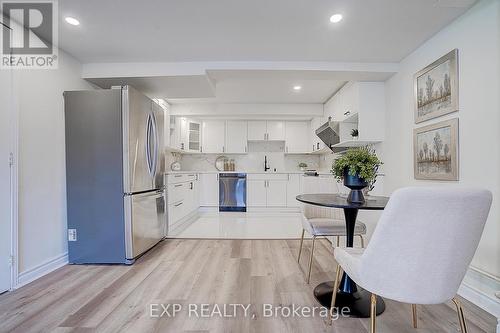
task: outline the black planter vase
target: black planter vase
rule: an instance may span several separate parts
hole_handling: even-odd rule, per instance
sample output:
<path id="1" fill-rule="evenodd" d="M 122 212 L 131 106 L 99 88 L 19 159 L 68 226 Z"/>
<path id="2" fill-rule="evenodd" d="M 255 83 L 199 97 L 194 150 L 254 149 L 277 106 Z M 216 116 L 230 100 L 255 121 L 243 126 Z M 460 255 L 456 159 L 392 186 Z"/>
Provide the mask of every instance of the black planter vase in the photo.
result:
<path id="1" fill-rule="evenodd" d="M 361 178 L 357 174 L 353 176 L 349 174 L 349 170 L 347 167 L 344 171 L 344 185 L 351 190 L 348 196 L 347 201 L 353 203 L 364 203 L 365 201 L 362 191 L 364 188 L 368 186 L 368 182 Z"/>

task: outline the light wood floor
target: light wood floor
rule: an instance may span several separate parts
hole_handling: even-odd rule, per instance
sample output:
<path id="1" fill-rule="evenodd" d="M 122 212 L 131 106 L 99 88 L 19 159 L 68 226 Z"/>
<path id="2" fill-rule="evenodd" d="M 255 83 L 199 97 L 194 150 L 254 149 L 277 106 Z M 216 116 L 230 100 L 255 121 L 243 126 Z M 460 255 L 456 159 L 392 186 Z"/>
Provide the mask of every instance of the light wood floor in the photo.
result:
<path id="1" fill-rule="evenodd" d="M 316 248 L 311 285 L 305 284 L 304 273 L 307 264 L 309 241 L 303 253 L 302 268 L 296 264 L 299 240 L 167 240 L 138 260 L 133 266 L 105 265 L 68 265 L 16 291 L 0 296 L 0 331 L 35 332 L 204 332 L 334 332 L 333 328 L 325 324 L 324 318 L 263 318 L 260 304 L 318 306 L 312 295 L 312 288 L 320 282 L 333 279 L 335 265 L 329 244 L 323 239 Z M 419 306 L 419 329 L 415 330 L 411 327 L 410 305 L 387 301 L 387 309 L 377 320 L 378 332 L 389 333 L 418 332 L 458 332 L 455 310 L 447 305 Z M 182 305 L 208 303 L 215 304 L 232 303 L 253 304 L 251 310 L 252 316 L 232 318 L 189 318 L 187 310 L 180 311 L 175 318 L 150 318 L 150 303 L 177 303 Z M 494 332 L 495 319 L 471 305 L 466 303 L 469 332 Z M 367 332 L 368 319 L 342 318 L 335 322 L 336 332 Z"/>

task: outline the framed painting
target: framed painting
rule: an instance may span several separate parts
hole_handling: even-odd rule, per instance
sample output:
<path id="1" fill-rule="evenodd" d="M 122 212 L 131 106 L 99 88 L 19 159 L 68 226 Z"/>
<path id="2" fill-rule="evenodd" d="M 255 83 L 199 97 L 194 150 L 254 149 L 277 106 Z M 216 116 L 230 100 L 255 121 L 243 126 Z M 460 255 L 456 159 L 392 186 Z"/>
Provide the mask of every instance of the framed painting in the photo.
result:
<path id="1" fill-rule="evenodd" d="M 431 119 L 450 113 L 458 111 L 458 49 L 454 50 L 445 55 L 415 74 L 414 79 L 415 118 L 415 123 L 419 123 Z"/>
<path id="2" fill-rule="evenodd" d="M 414 175 L 415 179 L 430 180 L 445 180 L 449 181 L 458 180 L 458 144 L 458 118 L 414 129 Z"/>

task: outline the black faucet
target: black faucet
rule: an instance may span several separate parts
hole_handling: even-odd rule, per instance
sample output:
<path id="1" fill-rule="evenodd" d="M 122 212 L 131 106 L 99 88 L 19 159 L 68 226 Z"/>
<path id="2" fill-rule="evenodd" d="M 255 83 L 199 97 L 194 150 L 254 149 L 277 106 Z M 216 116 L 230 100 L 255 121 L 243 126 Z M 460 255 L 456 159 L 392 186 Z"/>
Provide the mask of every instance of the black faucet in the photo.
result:
<path id="1" fill-rule="evenodd" d="M 264 171 L 267 172 L 270 168 L 267 164 L 267 157 L 265 154 L 265 156 Z"/>

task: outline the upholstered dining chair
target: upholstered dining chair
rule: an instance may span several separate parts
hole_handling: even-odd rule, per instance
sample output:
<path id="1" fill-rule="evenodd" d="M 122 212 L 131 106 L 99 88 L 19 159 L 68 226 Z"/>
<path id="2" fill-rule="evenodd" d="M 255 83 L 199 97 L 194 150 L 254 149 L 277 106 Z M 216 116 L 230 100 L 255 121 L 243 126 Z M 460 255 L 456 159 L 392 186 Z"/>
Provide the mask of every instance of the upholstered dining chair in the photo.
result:
<path id="1" fill-rule="evenodd" d="M 315 243 L 316 237 L 336 237 L 336 243 L 337 247 L 340 246 L 340 237 L 346 236 L 346 225 L 342 209 L 319 207 L 305 204 L 301 204 L 302 218 L 302 228 L 303 226 L 297 262 L 300 264 L 300 259 L 306 230 L 312 237 L 312 242 L 310 254 L 307 278 L 307 282 L 309 285 L 310 280 Z M 361 246 L 364 247 L 364 239 L 363 237 L 366 233 L 366 225 L 358 220 L 355 226 L 354 235 L 359 237 L 360 239 Z"/>
<path id="2" fill-rule="evenodd" d="M 467 329 L 462 306 L 455 296 L 476 250 L 488 215 L 492 200 L 491 192 L 479 189 L 452 187 L 443 188 L 435 187 L 410 187 L 397 190 L 392 195 L 365 250 L 349 248 L 334 248 L 334 255 L 338 264 L 336 278 L 334 284 L 334 291 L 338 290 L 340 274 L 344 270 L 357 285 L 372 293 L 371 298 L 371 332 L 375 333 L 376 303 L 376 295 L 401 302 L 412 304 L 413 326 L 417 328 L 417 304 L 438 304 L 452 300 L 457 310 L 461 332 L 466 333 Z M 335 291 L 332 298 L 332 306 L 335 305 Z"/>

